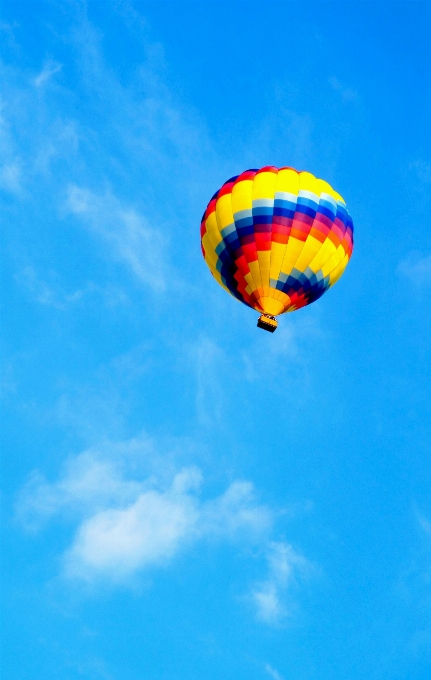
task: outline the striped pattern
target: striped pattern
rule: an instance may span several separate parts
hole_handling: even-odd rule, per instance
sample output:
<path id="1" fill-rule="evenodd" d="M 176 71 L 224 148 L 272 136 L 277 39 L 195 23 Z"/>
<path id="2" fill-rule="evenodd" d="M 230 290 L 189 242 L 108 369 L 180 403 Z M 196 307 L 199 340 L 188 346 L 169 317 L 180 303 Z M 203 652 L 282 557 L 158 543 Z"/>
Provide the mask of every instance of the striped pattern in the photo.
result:
<path id="1" fill-rule="evenodd" d="M 343 199 L 329 184 L 307 172 L 300 172 L 288 167 L 279 169 L 270 166 L 257 170 L 249 170 L 227 181 L 209 202 L 201 222 L 201 247 L 206 262 L 218 283 L 239 300 L 256 310 L 274 316 L 299 309 L 316 300 L 340 278 L 351 256 L 353 247 L 353 224 Z"/>

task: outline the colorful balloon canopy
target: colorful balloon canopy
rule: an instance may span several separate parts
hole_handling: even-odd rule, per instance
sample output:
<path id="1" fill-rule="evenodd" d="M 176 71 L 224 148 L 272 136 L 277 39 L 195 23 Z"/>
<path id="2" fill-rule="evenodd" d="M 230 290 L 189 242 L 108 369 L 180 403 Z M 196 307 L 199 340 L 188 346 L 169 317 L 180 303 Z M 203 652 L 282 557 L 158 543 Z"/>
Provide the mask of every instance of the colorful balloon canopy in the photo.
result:
<path id="1" fill-rule="evenodd" d="M 307 172 L 299 172 L 289 167 L 279 169 L 271 166 L 256 170 L 248 170 L 226 182 L 210 201 L 203 216 L 201 226 L 201 241 L 203 256 L 217 282 L 243 303 L 262 313 L 273 316 L 296 310 L 315 301 L 340 278 L 351 256 L 353 247 L 353 224 L 343 199 L 329 184 Z"/>

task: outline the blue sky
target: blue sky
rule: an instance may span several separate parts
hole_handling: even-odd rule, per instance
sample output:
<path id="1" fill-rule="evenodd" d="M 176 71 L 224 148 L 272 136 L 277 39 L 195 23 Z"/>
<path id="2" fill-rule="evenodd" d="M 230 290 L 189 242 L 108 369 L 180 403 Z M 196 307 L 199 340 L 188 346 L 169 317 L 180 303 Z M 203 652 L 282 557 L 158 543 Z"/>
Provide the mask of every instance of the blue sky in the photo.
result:
<path id="1" fill-rule="evenodd" d="M 431 668 L 430 294 L 431 290 L 430 5 L 426 3 L 129 2 L 4 2 L 2 13 L 2 157 L 3 345 L 2 349 L 3 607 L 3 677 L 13 680 L 142 680 L 363 680 L 429 680 Z M 212 279 L 200 254 L 199 221 L 210 197 L 225 180 L 246 168 L 272 164 L 306 169 L 330 182 L 344 196 L 355 224 L 355 252 L 342 280 L 314 305 L 282 318 L 274 336 L 256 329 L 256 314 L 226 294 Z"/>

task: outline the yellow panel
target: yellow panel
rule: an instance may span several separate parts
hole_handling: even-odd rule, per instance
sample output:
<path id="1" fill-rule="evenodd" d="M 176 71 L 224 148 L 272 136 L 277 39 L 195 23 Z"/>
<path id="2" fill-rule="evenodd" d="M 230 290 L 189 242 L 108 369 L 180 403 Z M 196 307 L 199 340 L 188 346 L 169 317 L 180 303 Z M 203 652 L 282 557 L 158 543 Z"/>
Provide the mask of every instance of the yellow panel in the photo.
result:
<path id="1" fill-rule="evenodd" d="M 283 292 L 276 289 L 272 288 L 270 290 L 270 297 L 272 297 L 277 300 L 282 301 L 282 296 L 279 294 Z"/>
<path id="2" fill-rule="evenodd" d="M 284 303 L 271 297 L 267 297 L 265 296 L 261 298 L 260 297 L 259 301 L 262 307 L 266 313 L 275 316 L 281 314 L 284 310 Z"/>
<path id="3" fill-rule="evenodd" d="M 284 192 L 293 194 L 298 195 L 299 185 L 299 174 L 295 170 L 291 169 L 283 169 L 278 172 L 277 179 L 276 188 L 276 192 Z"/>
<path id="4" fill-rule="evenodd" d="M 310 262 L 309 266 L 312 271 L 316 273 L 332 258 L 336 251 L 336 247 L 330 238 L 326 238 L 326 239 L 321 246 L 314 259 Z"/>
<path id="5" fill-rule="evenodd" d="M 271 252 L 269 249 L 264 251 L 258 251 L 258 259 L 261 279 L 263 287 L 269 288 L 270 269 L 270 264 Z"/>
<path id="6" fill-rule="evenodd" d="M 281 272 L 285 274 L 290 274 L 299 255 L 304 245 L 304 242 L 291 236 L 290 235 L 281 269 Z"/>
<path id="7" fill-rule="evenodd" d="M 300 271 L 304 271 L 310 264 L 320 249 L 322 245 L 320 241 L 313 236 L 309 235 L 299 256 L 295 264 L 295 268 Z"/>
<path id="8" fill-rule="evenodd" d="M 215 267 L 218 259 L 219 259 L 211 243 L 207 233 L 206 232 L 202 239 L 202 243 L 205 253 L 205 259 Z"/>
<path id="9" fill-rule="evenodd" d="M 332 195 L 333 191 L 332 187 L 325 181 L 321 179 L 317 179 L 317 186 L 318 192 L 317 192 L 319 196 L 326 193 L 327 194 Z"/>
<path id="10" fill-rule="evenodd" d="M 253 192 L 253 180 L 242 180 L 234 185 L 231 195 L 232 199 L 232 210 L 234 214 L 240 211 L 252 208 Z"/>
<path id="11" fill-rule="evenodd" d="M 248 285 L 247 288 L 247 292 L 249 292 L 249 294 L 257 289 L 255 282 L 251 273 L 247 273 L 244 277 Z"/>
<path id="12" fill-rule="evenodd" d="M 262 288 L 262 282 L 260 272 L 259 260 L 253 261 L 248 263 L 252 277 L 254 282 L 255 288 L 254 290 L 257 290 L 258 288 Z"/>
<path id="13" fill-rule="evenodd" d="M 283 305 L 283 309 L 290 305 L 290 297 L 285 293 L 276 289 L 271 289 L 271 297 L 272 297 L 276 300 L 280 301 Z M 279 312 L 282 313 L 284 312 Z"/>
<path id="14" fill-rule="evenodd" d="M 273 199 L 274 197 L 277 178 L 277 174 L 270 172 L 261 172 L 255 176 L 253 183 L 253 200 L 264 199 Z"/>
<path id="15" fill-rule="evenodd" d="M 344 247 L 341 244 L 337 249 L 333 257 L 328 260 L 322 268 L 322 273 L 325 277 L 331 273 L 338 265 L 343 259 L 345 255 Z"/>
<path id="16" fill-rule="evenodd" d="M 345 256 L 339 264 L 330 274 L 330 284 L 331 286 L 335 284 L 344 272 L 345 269 L 348 263 L 349 259 L 348 255 L 346 254 Z"/>
<path id="17" fill-rule="evenodd" d="M 206 232 L 213 246 L 214 250 L 215 250 L 222 240 L 223 240 L 218 226 L 215 212 L 212 212 L 208 217 L 206 221 Z"/>
<path id="18" fill-rule="evenodd" d="M 311 173 L 305 172 L 301 172 L 299 176 L 299 191 L 303 190 L 311 192 L 315 194 L 317 199 L 320 195 L 318 181 Z"/>
<path id="19" fill-rule="evenodd" d="M 220 232 L 221 231 L 234 222 L 232 210 L 232 204 L 231 193 L 224 195 L 217 199 L 216 206 L 216 217 Z"/>
<path id="20" fill-rule="evenodd" d="M 280 313 L 283 314 L 292 303 L 290 297 L 284 293 L 280 290 L 277 291 L 278 295 L 278 299 L 283 303 L 283 311 Z"/>
<path id="21" fill-rule="evenodd" d="M 276 242 L 272 242 L 271 252 L 270 269 L 270 279 L 278 280 L 279 275 L 286 250 L 287 244 L 281 244 Z"/>

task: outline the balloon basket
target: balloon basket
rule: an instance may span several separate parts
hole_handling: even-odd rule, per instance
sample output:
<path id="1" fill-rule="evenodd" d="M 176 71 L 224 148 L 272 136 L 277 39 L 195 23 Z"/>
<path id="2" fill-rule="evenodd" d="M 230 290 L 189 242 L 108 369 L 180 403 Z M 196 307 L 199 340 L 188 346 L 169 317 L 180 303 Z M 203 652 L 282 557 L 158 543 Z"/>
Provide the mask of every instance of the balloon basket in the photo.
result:
<path id="1" fill-rule="evenodd" d="M 259 318 L 257 324 L 258 327 L 272 333 L 277 329 L 278 323 L 275 317 L 266 314 L 262 314 Z"/>

